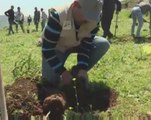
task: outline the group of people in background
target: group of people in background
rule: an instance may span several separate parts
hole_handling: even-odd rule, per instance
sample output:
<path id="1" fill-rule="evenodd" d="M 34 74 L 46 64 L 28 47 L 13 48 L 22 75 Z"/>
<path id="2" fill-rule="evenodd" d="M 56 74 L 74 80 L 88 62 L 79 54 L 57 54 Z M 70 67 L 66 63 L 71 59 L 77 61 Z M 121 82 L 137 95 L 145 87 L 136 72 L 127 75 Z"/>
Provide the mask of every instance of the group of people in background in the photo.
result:
<path id="1" fill-rule="evenodd" d="M 101 13 L 101 17 L 100 24 L 103 31 L 102 37 L 111 39 L 114 35 L 110 30 L 111 25 L 114 13 L 117 14 L 121 11 L 121 2 L 118 0 L 103 0 L 103 4 Z M 144 22 L 143 16 L 144 14 L 151 11 L 151 1 L 149 0 L 138 0 L 138 3 L 133 7 L 131 12 L 132 22 L 131 32 L 130 34 L 138 41 L 142 40 L 141 39 L 141 29 L 143 25 L 143 20 Z M 15 13 L 14 10 L 14 6 L 11 6 L 11 8 L 5 12 L 5 15 L 8 16 L 9 28 L 8 34 L 14 34 L 14 31 L 12 26 L 15 25 L 16 27 L 16 32 L 18 32 L 18 27 L 19 25 L 23 33 L 25 32 L 24 25 L 25 18 L 23 13 L 22 12 L 20 7 L 17 7 L 17 11 Z M 39 23 L 41 22 L 41 30 L 42 32 L 44 28 L 47 20 L 50 15 L 50 10 L 51 12 L 53 8 L 48 10 L 48 16 L 45 12 L 43 8 L 40 9 L 40 12 L 36 6 L 34 9 L 35 10 L 34 13 L 33 19 L 31 15 L 30 14 L 27 18 L 28 27 L 27 25 L 27 32 L 29 32 L 29 27 L 31 24 L 31 22 L 33 22 L 35 26 L 35 31 L 38 31 L 39 27 Z M 136 31 L 135 33 L 135 29 L 137 21 L 138 21 L 138 26 Z M 116 12 L 115 10 L 116 7 Z"/>
<path id="2" fill-rule="evenodd" d="M 116 8 L 117 14 L 121 9 L 121 2 L 118 0 L 105 0 L 103 6 L 101 17 L 101 24 L 103 32 L 103 37 L 107 37 L 112 38 L 113 36 L 113 35 L 110 30 L 110 28 L 114 12 L 115 8 L 115 5 L 117 5 L 117 10 Z M 14 31 L 12 25 L 15 24 L 16 26 L 16 32 L 18 32 L 18 25 L 20 26 L 22 31 L 25 32 L 24 27 L 24 15 L 21 11 L 21 8 L 19 7 L 17 7 L 17 12 L 14 12 L 14 6 L 10 6 L 12 7 L 7 11 L 5 13 L 6 16 L 8 16 L 9 26 L 9 30 L 8 34 L 14 34 Z M 38 31 L 39 27 L 39 23 L 41 19 L 41 30 L 43 31 L 44 28 L 47 20 L 50 15 L 50 11 L 52 11 L 52 9 L 49 9 L 48 12 L 48 17 L 43 8 L 40 9 L 40 12 L 37 7 L 33 8 L 35 9 L 33 19 L 32 18 L 30 14 L 27 18 L 28 27 L 27 25 L 27 32 L 29 32 L 29 27 L 31 24 L 31 22 L 33 22 L 35 26 L 35 31 Z"/>
<path id="3" fill-rule="evenodd" d="M 13 25 L 17 26 L 16 27 L 16 33 L 18 33 L 18 27 L 19 25 L 23 33 L 25 33 L 24 24 L 25 18 L 23 13 L 22 12 L 20 7 L 17 7 L 17 11 L 15 13 L 14 10 L 14 6 L 12 5 L 10 9 L 5 12 L 5 14 L 8 18 L 9 27 L 8 31 L 8 35 L 13 34 L 15 33 L 13 29 Z M 36 8 L 38 7 L 33 8 L 35 9 L 33 19 L 32 18 L 30 14 L 27 18 L 28 27 L 27 28 L 27 32 L 29 32 L 29 25 L 30 27 L 32 20 L 34 23 L 35 27 L 35 31 L 38 31 L 39 25 L 40 20 L 41 22 L 41 31 L 43 31 L 45 25 L 48 17 L 47 18 L 47 14 L 45 13 L 43 8 L 42 7 L 40 11 Z"/>

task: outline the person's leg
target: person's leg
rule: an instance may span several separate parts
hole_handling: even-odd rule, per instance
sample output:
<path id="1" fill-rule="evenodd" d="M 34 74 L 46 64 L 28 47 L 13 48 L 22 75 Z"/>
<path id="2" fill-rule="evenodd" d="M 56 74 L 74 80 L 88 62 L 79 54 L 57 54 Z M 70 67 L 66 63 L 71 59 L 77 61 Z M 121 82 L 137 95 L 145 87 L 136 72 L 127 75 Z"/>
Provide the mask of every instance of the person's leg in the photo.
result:
<path id="1" fill-rule="evenodd" d="M 91 54 L 89 62 L 89 66 L 88 70 L 90 70 L 103 56 L 108 50 L 110 45 L 109 44 L 108 40 L 102 37 L 100 37 L 96 36 L 94 39 L 94 45 L 92 49 L 90 54 Z"/>
<path id="2" fill-rule="evenodd" d="M 41 21 L 41 31 L 43 31 L 43 21 Z"/>
<path id="3" fill-rule="evenodd" d="M 18 21 L 16 24 L 16 31 L 18 34 Z"/>
<path id="4" fill-rule="evenodd" d="M 107 34 L 108 38 L 112 38 L 113 36 L 112 32 L 110 30 L 111 25 L 114 13 L 114 8 L 113 11 L 112 9 L 108 15 L 108 20 L 107 29 L 108 33 Z"/>
<path id="5" fill-rule="evenodd" d="M 44 20 L 42 20 L 41 24 L 42 32 L 44 28 Z"/>
<path id="6" fill-rule="evenodd" d="M 9 21 L 9 28 L 8 33 L 10 36 L 11 32 L 11 28 L 12 26 L 11 25 L 11 21 L 9 19 L 8 23 Z"/>
<path id="7" fill-rule="evenodd" d="M 24 22 L 20 21 L 20 27 L 21 27 L 23 34 L 25 32 L 24 29 L 23 23 Z"/>
<path id="8" fill-rule="evenodd" d="M 135 36 L 135 31 L 136 19 L 135 13 L 132 12 L 132 20 L 131 33 L 132 36 Z"/>
<path id="9" fill-rule="evenodd" d="M 39 22 L 37 22 L 36 27 L 36 31 L 38 31 Z"/>
<path id="10" fill-rule="evenodd" d="M 107 38 L 105 37 L 107 37 L 109 33 L 109 30 L 110 26 L 109 28 L 110 24 L 110 16 L 109 15 L 105 10 L 102 16 L 101 23 L 101 24 L 103 31 L 103 37 Z"/>
<path id="11" fill-rule="evenodd" d="M 107 32 L 105 31 L 107 31 L 106 28 L 106 21 L 105 16 L 106 15 L 102 14 L 101 22 L 101 26 L 103 31 L 103 37 L 106 37 L 107 36 Z"/>
<path id="12" fill-rule="evenodd" d="M 46 20 L 43 20 L 42 23 L 42 32 L 45 26 Z"/>
<path id="13" fill-rule="evenodd" d="M 35 28 L 37 32 L 38 30 L 38 22 L 37 21 L 33 22 L 35 23 Z"/>
<path id="14" fill-rule="evenodd" d="M 11 31 L 13 35 L 14 34 L 13 27 L 12 28 L 13 22 L 12 20 L 9 20 L 9 33 L 7 34 L 11 34 Z"/>
<path id="15" fill-rule="evenodd" d="M 143 26 L 143 15 L 140 10 L 137 14 L 138 24 L 137 32 L 136 33 L 136 37 L 141 37 L 141 34 L 140 34 L 142 26 Z"/>
<path id="16" fill-rule="evenodd" d="M 140 8 L 139 7 L 136 7 L 132 8 L 132 20 L 131 33 L 132 36 L 137 37 L 137 34 L 135 34 L 135 30 L 136 22 L 139 18 L 138 17 L 138 13 L 141 12 Z"/>

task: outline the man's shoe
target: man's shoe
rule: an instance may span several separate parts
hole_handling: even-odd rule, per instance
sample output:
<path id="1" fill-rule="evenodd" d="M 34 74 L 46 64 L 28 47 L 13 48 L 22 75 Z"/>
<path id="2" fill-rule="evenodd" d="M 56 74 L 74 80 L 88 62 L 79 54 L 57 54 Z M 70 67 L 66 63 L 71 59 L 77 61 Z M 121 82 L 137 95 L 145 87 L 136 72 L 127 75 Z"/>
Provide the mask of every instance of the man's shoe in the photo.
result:
<path id="1" fill-rule="evenodd" d="M 109 40 L 111 38 L 113 38 L 113 34 L 110 32 L 108 35 Z"/>
<path id="2" fill-rule="evenodd" d="M 135 37 L 135 43 L 140 44 L 138 43 L 143 43 L 144 41 L 142 37 Z"/>
<path id="3" fill-rule="evenodd" d="M 106 35 L 101 36 L 105 38 L 108 36 Z"/>

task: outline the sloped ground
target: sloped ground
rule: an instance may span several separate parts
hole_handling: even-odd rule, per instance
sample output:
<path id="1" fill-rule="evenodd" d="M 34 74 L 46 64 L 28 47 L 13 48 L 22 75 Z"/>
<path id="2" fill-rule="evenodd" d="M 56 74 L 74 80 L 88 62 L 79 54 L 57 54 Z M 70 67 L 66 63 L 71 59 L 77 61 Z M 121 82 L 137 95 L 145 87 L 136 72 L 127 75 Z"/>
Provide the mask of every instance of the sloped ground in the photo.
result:
<path id="1" fill-rule="evenodd" d="M 38 81 L 38 79 L 26 78 L 19 78 L 10 86 L 6 86 L 6 99 L 8 111 L 9 116 L 10 120 L 12 119 L 12 115 L 19 114 L 19 120 L 30 120 L 30 116 L 33 115 L 42 115 L 43 113 L 42 105 L 41 105 L 39 99 L 38 101 L 38 97 L 39 91 L 40 93 L 42 89 L 37 85 Z M 117 92 L 106 86 L 102 83 L 92 83 L 90 86 L 89 90 L 80 90 L 80 88 L 77 82 L 77 89 L 79 105 L 79 111 L 82 112 L 89 111 L 90 109 L 89 105 L 91 102 L 91 106 L 92 104 L 91 110 L 97 110 L 104 111 L 108 109 L 108 108 L 116 105 L 116 100 L 118 96 Z M 73 111 L 77 111 L 77 106 L 76 108 L 77 102 L 75 96 L 75 92 L 73 86 L 67 86 L 63 88 L 62 87 L 61 92 L 62 90 L 66 97 L 65 101 L 67 104 L 66 103 L 66 108 L 69 107 L 73 107 Z M 47 95 L 48 97 L 50 92 L 52 95 L 52 89 L 47 86 L 48 87 L 42 86 L 45 87 L 45 91 Z M 39 97 L 43 97 L 43 94 L 42 96 Z"/>

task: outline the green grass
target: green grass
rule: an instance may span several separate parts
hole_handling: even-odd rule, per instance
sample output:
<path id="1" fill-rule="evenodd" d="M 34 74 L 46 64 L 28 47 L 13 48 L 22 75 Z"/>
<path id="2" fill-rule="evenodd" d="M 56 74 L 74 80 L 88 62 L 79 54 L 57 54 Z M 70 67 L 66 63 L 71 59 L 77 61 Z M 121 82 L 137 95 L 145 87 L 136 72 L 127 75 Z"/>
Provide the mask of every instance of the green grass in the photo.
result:
<path id="1" fill-rule="evenodd" d="M 119 15 L 118 22 L 117 37 L 113 40 L 108 52 L 89 73 L 90 80 L 98 81 L 102 81 L 109 86 L 119 92 L 119 95 L 117 104 L 115 107 L 111 108 L 106 112 L 101 114 L 106 114 L 111 113 L 116 116 L 118 115 L 129 114 L 129 115 L 134 113 L 137 114 L 145 113 L 151 111 L 151 68 L 151 55 L 149 55 L 143 51 L 144 46 L 150 46 L 150 41 L 143 44 L 135 44 L 132 37 L 130 36 L 130 32 L 132 21 L 130 18 L 128 18 L 130 11 L 128 10 L 123 10 Z M 14 81 L 16 77 L 25 76 L 29 76 L 33 77 L 39 75 L 41 70 L 41 48 L 37 46 L 37 41 L 41 34 L 40 32 L 35 32 L 28 34 L 29 33 L 24 34 L 20 31 L 16 34 L 10 36 L 6 36 L 8 30 L 4 29 L 0 31 L 0 63 L 2 66 L 2 72 L 3 78 L 5 85 L 10 84 Z M 76 62 L 75 55 L 71 55 L 67 63 L 66 64 L 67 68 L 71 68 Z M 142 35 L 145 37 L 149 37 L 149 24 L 145 22 L 142 31 Z M 115 18 L 114 16 L 111 30 L 114 34 L 115 24 Z M 102 31 L 100 27 L 99 35 L 102 35 Z M 147 20 L 150 17 L 145 16 Z M 14 70 L 16 74 L 13 75 Z"/>

